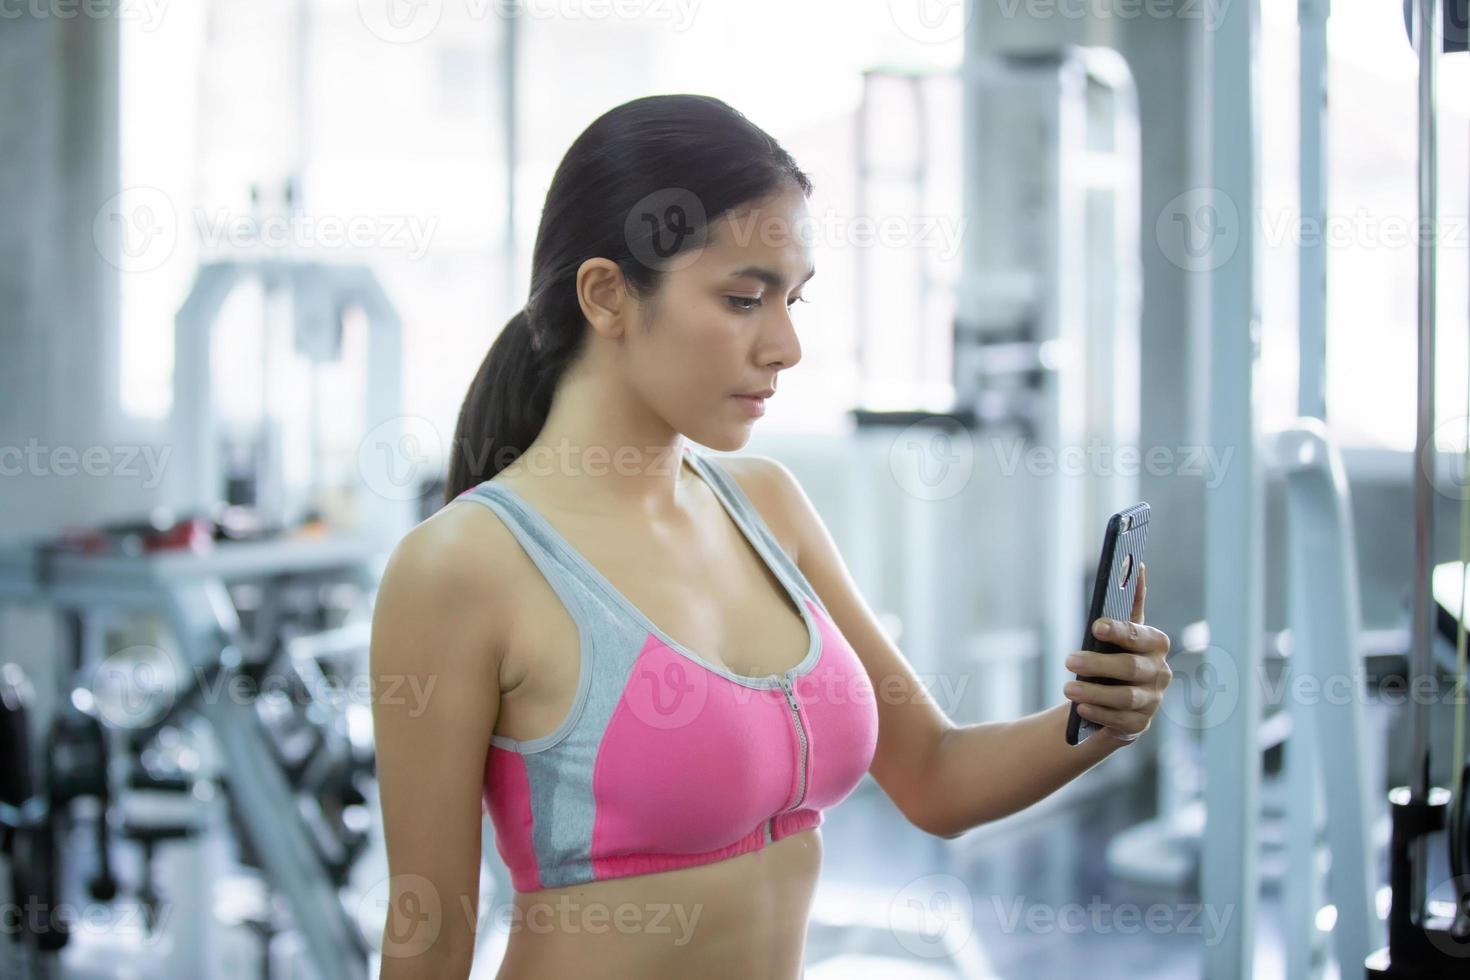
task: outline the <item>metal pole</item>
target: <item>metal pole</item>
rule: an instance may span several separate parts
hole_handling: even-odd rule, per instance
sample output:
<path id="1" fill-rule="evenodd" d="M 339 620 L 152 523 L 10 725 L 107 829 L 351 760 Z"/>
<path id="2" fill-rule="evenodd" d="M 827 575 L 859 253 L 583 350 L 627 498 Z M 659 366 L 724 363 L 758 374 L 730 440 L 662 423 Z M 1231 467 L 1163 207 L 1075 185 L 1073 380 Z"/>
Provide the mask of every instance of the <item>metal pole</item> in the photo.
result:
<path id="1" fill-rule="evenodd" d="M 1208 695 L 1212 700 L 1237 695 L 1233 709 L 1204 729 L 1206 827 L 1202 837 L 1201 894 L 1209 913 L 1230 920 L 1221 942 L 1207 945 L 1202 954 L 1204 980 L 1235 980 L 1252 975 L 1258 886 L 1257 827 L 1260 810 L 1259 685 L 1264 617 L 1264 492 L 1255 404 L 1255 380 L 1260 340 L 1257 231 L 1259 152 L 1259 110 L 1255 59 L 1259 0 L 1228 4 L 1217 29 L 1208 32 L 1211 185 L 1221 204 L 1233 205 L 1239 238 L 1231 253 L 1216 256 L 1209 276 L 1210 310 L 1209 334 L 1210 376 L 1209 445 L 1235 455 L 1219 487 L 1204 490 L 1206 615 L 1210 634 L 1208 657 L 1217 662 L 1216 676 L 1235 679 Z M 1229 247 L 1216 237 L 1212 248 Z M 1210 234 L 1224 229 L 1211 222 Z"/>
<path id="2" fill-rule="evenodd" d="M 1299 415 L 1325 419 L 1326 317 L 1326 252 L 1323 236 L 1327 206 L 1324 115 L 1327 100 L 1326 81 L 1326 28 L 1330 13 L 1330 0 L 1299 0 L 1300 47 L 1300 218 L 1304 227 L 1311 227 L 1318 233 L 1299 247 Z"/>
<path id="3" fill-rule="evenodd" d="M 1298 353 L 1299 357 L 1298 416 L 1323 419 L 1325 406 L 1325 250 L 1322 237 L 1326 207 L 1323 137 L 1326 96 L 1326 28 L 1329 0 L 1299 0 L 1299 125 L 1300 129 L 1299 218 L 1303 232 L 1298 249 L 1299 275 Z M 1281 777 L 1287 787 L 1287 868 L 1283 888 L 1286 935 L 1286 975 L 1289 980 L 1307 980 L 1320 976 L 1324 953 L 1317 915 L 1323 903 L 1318 830 L 1327 809 L 1319 775 L 1322 771 L 1315 706 L 1293 698 L 1288 707 L 1294 725 L 1284 747 Z M 1290 672 L 1296 677 L 1321 668 L 1320 650 L 1314 650 L 1311 592 L 1320 586 L 1302 566 L 1315 558 L 1293 551 L 1288 554 L 1288 583 L 1291 636 Z M 1351 951 L 1339 957 L 1341 962 L 1360 962 L 1370 950 L 1356 948 L 1367 936 L 1366 928 L 1334 929 L 1333 940 Z M 1291 524 L 1313 518 L 1288 510 Z M 1308 238 L 1306 229 L 1315 229 L 1320 233 Z M 1333 869 L 1338 870 L 1338 855 L 1334 854 Z"/>
<path id="4" fill-rule="evenodd" d="M 1414 556 L 1413 669 L 1415 676 L 1429 673 L 1432 667 L 1431 645 L 1433 623 L 1428 587 L 1432 515 L 1434 396 L 1436 250 L 1433 233 L 1437 218 L 1437 172 L 1436 75 L 1442 8 L 1439 0 L 1417 0 L 1415 12 L 1415 46 L 1419 56 L 1418 121 L 1419 137 L 1418 194 L 1419 228 L 1418 259 L 1418 384 L 1417 447 L 1415 463 L 1415 523 Z M 1411 698 L 1410 705 L 1413 740 L 1411 787 L 1414 800 L 1426 798 L 1429 779 L 1428 765 L 1427 716 Z"/>
<path id="5" fill-rule="evenodd" d="M 1433 506 L 1431 477 L 1434 473 L 1435 315 L 1437 204 L 1437 174 L 1436 73 L 1442 27 L 1442 0 L 1417 0 L 1414 16 L 1414 42 L 1419 61 L 1418 114 L 1418 377 L 1417 435 L 1414 475 L 1414 542 L 1411 691 L 1416 690 L 1418 678 L 1432 674 L 1433 609 L 1429 591 Z M 1414 802 L 1427 801 L 1430 776 L 1430 747 L 1428 743 L 1428 714 L 1414 698 L 1408 699 L 1412 741 L 1410 795 Z M 1419 837 L 1413 845 L 1414 882 L 1409 902 L 1415 921 L 1422 917 L 1425 864 L 1425 838 Z"/>

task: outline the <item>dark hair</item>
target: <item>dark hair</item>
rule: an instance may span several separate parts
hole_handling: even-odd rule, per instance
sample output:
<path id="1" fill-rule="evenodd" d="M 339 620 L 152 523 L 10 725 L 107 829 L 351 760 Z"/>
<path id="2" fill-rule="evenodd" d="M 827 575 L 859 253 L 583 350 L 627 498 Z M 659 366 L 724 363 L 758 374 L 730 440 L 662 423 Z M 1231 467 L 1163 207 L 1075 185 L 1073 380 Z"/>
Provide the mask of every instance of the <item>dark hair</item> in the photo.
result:
<path id="1" fill-rule="evenodd" d="M 445 489 L 445 502 L 495 475 L 528 448 L 544 425 L 559 378 L 583 347 L 587 326 L 574 288 L 580 264 L 595 256 L 615 261 L 634 295 L 650 298 L 658 289 L 672 257 L 706 241 L 706 228 L 722 215 L 794 185 L 809 195 L 813 186 L 788 153 L 774 139 L 725 102 L 709 96 L 675 94 L 644 97 L 619 105 L 597 118 L 573 142 L 555 172 L 545 200 L 533 252 L 529 299 L 524 309 L 513 316 L 490 347 L 469 388 L 458 418 Z"/>

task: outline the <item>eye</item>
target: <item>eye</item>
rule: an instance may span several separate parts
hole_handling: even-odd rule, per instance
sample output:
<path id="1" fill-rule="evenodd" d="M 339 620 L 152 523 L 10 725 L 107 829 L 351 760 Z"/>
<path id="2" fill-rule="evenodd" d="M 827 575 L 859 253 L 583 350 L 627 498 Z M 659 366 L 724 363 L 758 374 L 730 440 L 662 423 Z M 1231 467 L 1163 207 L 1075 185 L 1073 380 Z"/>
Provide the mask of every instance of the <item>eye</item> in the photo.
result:
<path id="1" fill-rule="evenodd" d="M 752 310 L 761 303 L 761 297 L 728 296 L 727 298 L 735 309 L 743 312 Z M 742 305 L 747 303 L 752 305 Z"/>
<path id="2" fill-rule="evenodd" d="M 728 296 L 727 298 L 736 309 L 745 313 L 758 307 L 761 303 L 761 297 Z M 798 302 L 808 302 L 802 297 L 793 297 L 787 304 L 788 309 Z"/>

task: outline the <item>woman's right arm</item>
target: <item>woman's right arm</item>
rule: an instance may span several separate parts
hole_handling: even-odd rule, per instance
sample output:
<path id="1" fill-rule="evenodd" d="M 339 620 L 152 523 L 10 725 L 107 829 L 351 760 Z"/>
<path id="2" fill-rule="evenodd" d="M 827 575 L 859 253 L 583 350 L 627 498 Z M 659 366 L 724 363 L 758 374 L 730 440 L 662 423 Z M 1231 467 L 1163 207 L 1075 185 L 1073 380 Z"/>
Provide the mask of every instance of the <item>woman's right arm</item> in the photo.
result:
<path id="1" fill-rule="evenodd" d="M 381 980 L 464 978 L 469 975 L 475 945 L 482 844 L 482 789 L 486 759 L 499 708 L 499 672 L 504 629 L 497 612 L 498 589 L 490 553 L 493 543 L 481 515 L 472 516 L 463 508 L 448 508 L 411 530 L 390 555 L 376 599 L 371 630 L 370 661 L 376 764 L 389 876 L 387 919 L 382 939 Z"/>

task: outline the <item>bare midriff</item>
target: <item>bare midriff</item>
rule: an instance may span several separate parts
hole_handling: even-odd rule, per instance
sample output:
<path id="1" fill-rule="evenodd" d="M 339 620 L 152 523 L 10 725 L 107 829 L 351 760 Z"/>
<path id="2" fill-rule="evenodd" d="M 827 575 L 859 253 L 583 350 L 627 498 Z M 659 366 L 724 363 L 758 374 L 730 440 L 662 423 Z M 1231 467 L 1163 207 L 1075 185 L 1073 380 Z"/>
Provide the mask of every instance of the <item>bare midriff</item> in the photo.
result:
<path id="1" fill-rule="evenodd" d="M 812 827 L 737 857 L 695 867 L 516 894 L 510 908 L 497 908 L 498 924 L 508 932 L 508 946 L 497 977 L 501 980 L 528 980 L 545 977 L 603 978 L 628 977 L 675 980 L 686 978 L 800 978 L 806 925 L 821 863 L 821 829 Z"/>

